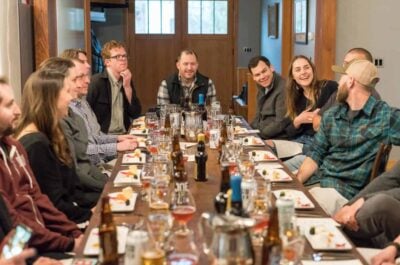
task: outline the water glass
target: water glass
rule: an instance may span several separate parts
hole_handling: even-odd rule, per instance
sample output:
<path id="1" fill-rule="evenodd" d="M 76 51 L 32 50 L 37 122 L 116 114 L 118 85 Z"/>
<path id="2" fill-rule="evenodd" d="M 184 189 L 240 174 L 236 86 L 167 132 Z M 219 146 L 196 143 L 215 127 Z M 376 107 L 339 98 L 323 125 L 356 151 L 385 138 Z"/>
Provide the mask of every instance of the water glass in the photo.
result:
<path id="1" fill-rule="evenodd" d="M 150 130 L 154 130 L 158 128 L 159 126 L 159 120 L 156 112 L 147 112 L 145 115 L 145 126 Z"/>

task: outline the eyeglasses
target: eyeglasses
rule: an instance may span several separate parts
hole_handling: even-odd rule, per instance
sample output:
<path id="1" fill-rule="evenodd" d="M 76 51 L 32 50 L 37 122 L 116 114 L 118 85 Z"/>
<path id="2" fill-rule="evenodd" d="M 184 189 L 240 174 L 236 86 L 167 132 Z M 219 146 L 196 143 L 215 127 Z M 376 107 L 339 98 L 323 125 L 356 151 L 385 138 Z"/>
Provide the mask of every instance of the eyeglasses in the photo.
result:
<path id="1" fill-rule="evenodd" d="M 122 54 L 117 54 L 119 55 L 111 56 L 110 59 L 123 60 L 124 60 L 128 59 L 128 55 L 126 54 L 120 55 Z"/>

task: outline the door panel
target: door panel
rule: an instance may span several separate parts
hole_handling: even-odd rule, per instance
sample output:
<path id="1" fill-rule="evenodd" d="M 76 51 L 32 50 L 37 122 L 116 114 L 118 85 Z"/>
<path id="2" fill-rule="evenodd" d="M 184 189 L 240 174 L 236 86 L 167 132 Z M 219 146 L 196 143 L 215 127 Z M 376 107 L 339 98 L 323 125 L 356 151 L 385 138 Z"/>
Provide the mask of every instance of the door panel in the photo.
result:
<path id="1" fill-rule="evenodd" d="M 175 65 L 175 61 L 178 54 L 182 49 L 188 48 L 193 50 L 198 54 L 199 66 L 199 72 L 209 77 L 214 81 L 217 91 L 217 96 L 226 112 L 231 100 L 234 83 L 233 81 L 235 64 L 234 53 L 235 41 L 233 37 L 234 14 L 233 10 L 235 1 L 228 1 L 228 34 L 220 35 L 191 35 L 187 34 L 187 0 L 175 0 L 175 34 L 167 35 L 157 35 L 153 34 L 147 35 L 134 33 L 134 4 L 130 5 L 129 12 L 129 24 L 128 28 L 129 34 L 130 67 L 133 69 L 134 81 L 136 85 L 138 94 L 143 106 L 143 112 L 147 111 L 148 108 L 156 105 L 156 95 L 161 81 L 171 74 L 177 71 Z"/>

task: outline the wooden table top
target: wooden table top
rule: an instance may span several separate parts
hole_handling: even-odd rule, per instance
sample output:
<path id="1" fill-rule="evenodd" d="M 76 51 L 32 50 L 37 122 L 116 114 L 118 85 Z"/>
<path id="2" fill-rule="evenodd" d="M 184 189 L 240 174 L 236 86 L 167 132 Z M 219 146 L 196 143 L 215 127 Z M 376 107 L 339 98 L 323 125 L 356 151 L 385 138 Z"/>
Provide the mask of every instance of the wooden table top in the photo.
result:
<path id="1" fill-rule="evenodd" d="M 198 230 L 197 226 L 203 212 L 214 212 L 214 198 L 219 191 L 221 175 L 220 170 L 220 165 L 217 161 L 218 151 L 207 148 L 208 155 L 207 166 L 207 170 L 208 182 L 196 182 L 193 175 L 188 174 L 189 182 L 189 187 L 196 201 L 196 211 L 195 215 L 188 225 L 196 234 Z M 328 217 L 308 191 L 284 166 L 284 170 L 293 178 L 293 182 L 283 183 L 272 183 L 272 190 L 283 189 L 294 189 L 303 191 L 307 196 L 315 205 L 315 209 L 301 210 L 296 210 L 296 215 L 299 217 L 305 216 Z M 145 217 L 146 217 L 150 210 L 147 202 L 140 198 L 140 186 L 132 186 L 133 190 L 139 193 L 136 201 L 135 210 L 130 213 L 114 213 L 114 220 L 117 225 L 122 224 L 129 224 L 133 225 Z M 99 202 L 87 228 L 85 232 L 83 241 L 76 254 L 77 257 L 83 257 L 83 250 L 91 228 L 98 227 L 100 220 L 100 202 Z M 120 191 L 122 187 L 114 187 L 113 180 L 120 169 L 124 167 L 121 163 L 123 154 L 119 154 L 116 164 L 110 178 L 103 191 L 102 196 L 106 196 L 110 192 Z M 354 247 L 350 252 L 354 254 L 354 258 L 359 258 L 365 264 L 367 264 L 359 254 Z M 208 264 L 208 258 L 202 253 L 199 264 Z M 314 252 L 308 242 L 306 243 L 305 254 Z M 260 253 L 259 249 L 255 248 L 256 256 L 256 264 L 261 264 L 259 259 Z M 265 149 L 268 147 L 246 147 L 243 152 L 256 149 Z M 195 167 L 195 162 L 186 162 L 191 164 L 189 166 Z M 189 167 L 189 172 L 192 172 Z M 279 161 L 282 165 L 284 164 Z"/>

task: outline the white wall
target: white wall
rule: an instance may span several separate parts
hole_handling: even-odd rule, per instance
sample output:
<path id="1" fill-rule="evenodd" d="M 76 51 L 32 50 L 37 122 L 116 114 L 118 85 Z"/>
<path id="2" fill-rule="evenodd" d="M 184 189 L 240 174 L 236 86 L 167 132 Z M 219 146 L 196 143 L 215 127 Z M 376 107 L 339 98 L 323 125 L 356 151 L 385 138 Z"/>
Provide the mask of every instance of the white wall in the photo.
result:
<path id="1" fill-rule="evenodd" d="M 344 55 L 348 49 L 355 47 L 363 47 L 369 50 L 375 58 L 383 58 L 384 67 L 379 69 L 380 81 L 377 86 L 377 88 L 383 99 L 391 105 L 400 108 L 400 68 L 399 64 L 400 58 L 400 18 L 399 14 L 400 6 L 400 1 L 396 0 L 338 0 L 337 21 L 336 50 L 336 62 L 341 63 Z M 396 147 L 392 151 L 391 157 L 394 159 L 400 159 L 400 148 Z"/>
<path id="2" fill-rule="evenodd" d="M 18 5 L 18 1 L 12 0 L 4 0 L 1 2 L 0 15 L 0 76 L 6 76 L 14 90 L 16 100 L 19 102 L 21 94 L 20 57 L 19 28 L 18 26 L 19 22 Z"/>

